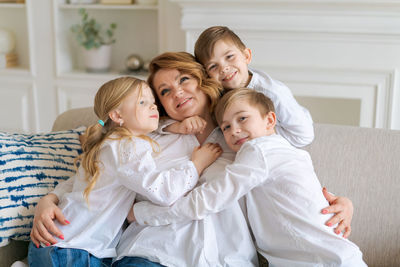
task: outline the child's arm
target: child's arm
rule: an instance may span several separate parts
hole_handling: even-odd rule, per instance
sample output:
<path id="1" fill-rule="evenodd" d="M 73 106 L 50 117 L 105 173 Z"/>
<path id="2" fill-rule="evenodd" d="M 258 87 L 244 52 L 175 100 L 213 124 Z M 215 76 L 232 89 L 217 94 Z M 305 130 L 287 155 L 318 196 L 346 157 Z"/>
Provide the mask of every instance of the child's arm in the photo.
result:
<path id="1" fill-rule="evenodd" d="M 175 120 L 167 118 L 168 117 L 162 117 L 164 118 L 160 118 L 159 125 L 157 129 L 155 132 L 162 135 L 165 134 L 174 134 L 171 132 L 166 131 L 166 127 L 167 128 L 171 125 L 179 122 Z"/>
<path id="2" fill-rule="evenodd" d="M 166 206 L 170 205 L 183 195 L 192 189 L 197 184 L 198 178 L 202 171 L 212 163 L 221 153 L 221 149 L 216 145 L 208 144 L 196 150 L 193 155 L 193 161 L 188 161 L 173 168 L 162 171 L 158 170 L 154 161 L 150 147 L 147 142 L 136 138 L 134 143 L 129 141 L 121 145 L 123 158 L 117 167 L 118 177 L 122 184 L 133 191 L 146 197 L 151 201 L 160 205 Z M 115 150 L 111 153 L 117 153 Z"/>
<path id="3" fill-rule="evenodd" d="M 267 74 L 260 73 L 266 80 L 266 86 L 256 86 L 254 89 L 263 93 L 271 99 L 274 103 L 277 120 L 276 129 L 277 133 L 281 135 L 293 145 L 297 147 L 302 147 L 311 143 L 314 138 L 314 133 L 312 117 L 307 109 L 299 105 L 289 88 L 282 83 L 269 77 Z"/>
<path id="4" fill-rule="evenodd" d="M 193 134 L 202 133 L 206 126 L 206 121 L 202 118 L 198 116 L 195 116 L 187 118 L 180 122 L 176 121 L 162 128 L 163 133 L 167 132 L 171 133 L 180 134 Z"/>
<path id="5" fill-rule="evenodd" d="M 178 200 L 172 207 L 163 207 L 157 206 L 145 201 L 134 204 L 134 215 L 139 224 L 156 226 L 202 219 L 208 214 L 219 212 L 227 207 L 249 192 L 250 190 L 264 182 L 268 175 L 268 170 L 263 158 L 256 155 L 262 153 L 258 147 L 251 146 L 246 143 L 236 157 L 235 163 L 227 166 L 225 173 L 217 173 L 218 176 L 192 190 L 189 194 Z"/>

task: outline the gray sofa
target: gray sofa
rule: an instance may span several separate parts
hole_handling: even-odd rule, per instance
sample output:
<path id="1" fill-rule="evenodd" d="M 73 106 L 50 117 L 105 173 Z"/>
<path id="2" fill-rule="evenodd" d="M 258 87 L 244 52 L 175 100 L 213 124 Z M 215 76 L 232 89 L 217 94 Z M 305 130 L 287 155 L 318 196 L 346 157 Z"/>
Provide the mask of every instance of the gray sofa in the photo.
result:
<path id="1" fill-rule="evenodd" d="M 315 141 L 305 149 L 311 153 L 315 168 L 322 185 L 327 187 L 329 191 L 349 197 L 353 202 L 355 208 L 350 239 L 358 245 L 364 254 L 364 259 L 369 266 L 400 266 L 400 209 L 400 201 L 398 196 L 400 192 L 400 131 L 395 131 L 323 124 L 315 124 Z M 53 126 L 53 131 L 70 129 L 83 125 L 87 125 L 96 121 L 95 117 L 91 108 L 70 110 L 58 116 Z M 13 241 L 8 246 L 0 248 L 0 267 L 9 266 L 13 261 L 26 257 L 26 243 Z"/>

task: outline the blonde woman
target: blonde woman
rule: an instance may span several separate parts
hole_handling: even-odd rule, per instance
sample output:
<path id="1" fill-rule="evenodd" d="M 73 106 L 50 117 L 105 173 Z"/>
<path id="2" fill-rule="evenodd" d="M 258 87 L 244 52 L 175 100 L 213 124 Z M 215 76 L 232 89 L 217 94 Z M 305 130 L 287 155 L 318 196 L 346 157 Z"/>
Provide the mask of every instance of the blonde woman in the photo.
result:
<path id="1" fill-rule="evenodd" d="M 118 242 L 122 226 L 138 193 L 155 203 L 162 205 L 169 205 L 196 185 L 199 176 L 206 167 L 216 160 L 221 152 L 220 146 L 211 144 L 193 150 L 191 160 L 164 171 L 158 171 L 152 155 L 158 151 L 158 144 L 147 135 L 158 127 L 159 115 L 152 91 L 144 81 L 130 77 L 123 77 L 108 82 L 99 89 L 95 97 L 94 110 L 99 119 L 98 123 L 89 127 L 86 132 L 87 139 L 83 146 L 83 153 L 78 160 L 80 166 L 73 180 L 72 191 L 63 194 L 63 186 L 57 187 L 53 193 L 60 199 L 59 206 L 62 213 L 69 221 L 63 224 L 56 222 L 57 227 L 63 232 L 57 238 L 57 242 L 51 246 L 47 241 L 36 239 L 32 234 L 32 241 L 30 245 L 28 257 L 30 266 L 101 266 L 107 264 L 103 259 L 117 256 L 115 248 Z"/>

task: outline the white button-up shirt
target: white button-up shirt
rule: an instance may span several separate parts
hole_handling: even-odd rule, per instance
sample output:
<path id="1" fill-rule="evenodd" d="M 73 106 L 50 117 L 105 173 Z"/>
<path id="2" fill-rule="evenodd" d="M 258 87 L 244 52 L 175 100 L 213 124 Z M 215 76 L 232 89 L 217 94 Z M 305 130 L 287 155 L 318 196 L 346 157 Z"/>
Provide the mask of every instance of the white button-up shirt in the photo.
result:
<path id="1" fill-rule="evenodd" d="M 321 186 L 314 172 L 311 159 L 307 152 L 293 147 L 285 139 L 278 135 L 271 135 L 246 142 L 239 151 L 233 164 L 227 166 L 225 174 L 221 174 L 219 179 L 205 183 L 191 191 L 188 195 L 178 201 L 171 207 L 160 207 L 147 202 L 136 203 L 134 210 L 140 224 L 143 220 L 152 225 L 162 225 L 177 222 L 181 223 L 191 219 L 198 220 L 206 217 L 209 213 L 218 212 L 228 207 L 247 192 L 246 203 L 248 218 L 256 243 L 259 252 L 268 259 L 270 266 L 366 266 L 362 259 L 362 254 L 355 244 L 335 234 L 332 229 L 324 224 L 332 215 L 328 214 L 322 215 L 320 210 L 329 205 L 323 195 Z"/>
<path id="2" fill-rule="evenodd" d="M 224 211 L 206 216 L 203 220 L 187 222 L 156 227 L 147 226 L 144 221 L 143 226 L 133 223 L 124 231 L 117 249 L 118 259 L 127 256 L 139 256 L 169 266 L 202 266 L 258 266 L 256 251 L 245 217 L 237 200 Z M 194 135 L 183 135 L 169 134 L 154 139 L 162 146 L 162 153 L 156 158 L 159 168 L 168 168 L 175 162 L 184 162 L 188 160 L 194 147 L 200 145 Z M 223 154 L 210 166 L 205 170 L 200 178 L 201 183 L 212 181 L 220 178 L 227 164 L 231 163 L 235 156 L 234 152 L 229 149 L 225 143 L 221 131 L 215 128 L 205 142 L 218 143 L 222 146 Z M 225 197 L 224 188 L 220 188 L 221 197 Z"/>
<path id="3" fill-rule="evenodd" d="M 140 138 L 132 138 L 132 140 L 106 140 L 100 150 L 99 160 L 100 174 L 96 183 L 89 195 L 89 206 L 84 198 L 83 193 L 88 184 L 85 178 L 84 170 L 80 167 L 76 175 L 63 184 L 59 186 L 53 191 L 60 199 L 59 207 L 64 215 L 72 224 L 66 225 L 60 225 L 57 221 L 56 224 L 64 234 L 64 240 L 59 239 L 55 246 L 67 248 L 76 248 L 83 249 L 100 258 L 117 256 L 115 248 L 119 239 L 121 228 L 137 194 L 144 196 L 153 202 L 162 205 L 170 205 L 196 185 L 198 180 L 198 173 L 193 163 L 188 160 L 172 164 L 169 169 L 159 171 L 152 156 L 153 152 L 150 143 Z"/>
<path id="4" fill-rule="evenodd" d="M 298 104 L 289 88 L 281 82 L 273 79 L 264 72 L 250 69 L 252 76 L 251 80 L 247 87 L 262 93 L 270 98 L 273 102 L 277 119 L 277 123 L 275 128 L 276 132 L 285 138 L 293 145 L 297 147 L 302 147 L 311 143 L 314 138 L 314 133 L 312 117 L 307 109 Z"/>

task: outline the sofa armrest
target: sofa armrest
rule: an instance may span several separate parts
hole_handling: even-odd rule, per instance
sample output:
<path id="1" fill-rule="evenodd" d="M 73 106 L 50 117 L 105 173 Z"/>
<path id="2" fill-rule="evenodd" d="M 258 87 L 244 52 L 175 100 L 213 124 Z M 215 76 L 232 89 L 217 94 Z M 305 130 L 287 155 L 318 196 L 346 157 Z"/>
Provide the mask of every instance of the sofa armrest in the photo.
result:
<path id="1" fill-rule="evenodd" d="M 93 110 L 93 107 L 82 108 L 72 109 L 68 110 L 57 116 L 52 128 L 52 131 L 60 131 L 65 130 L 74 129 L 80 126 L 88 126 L 94 123 L 98 120 Z"/>

